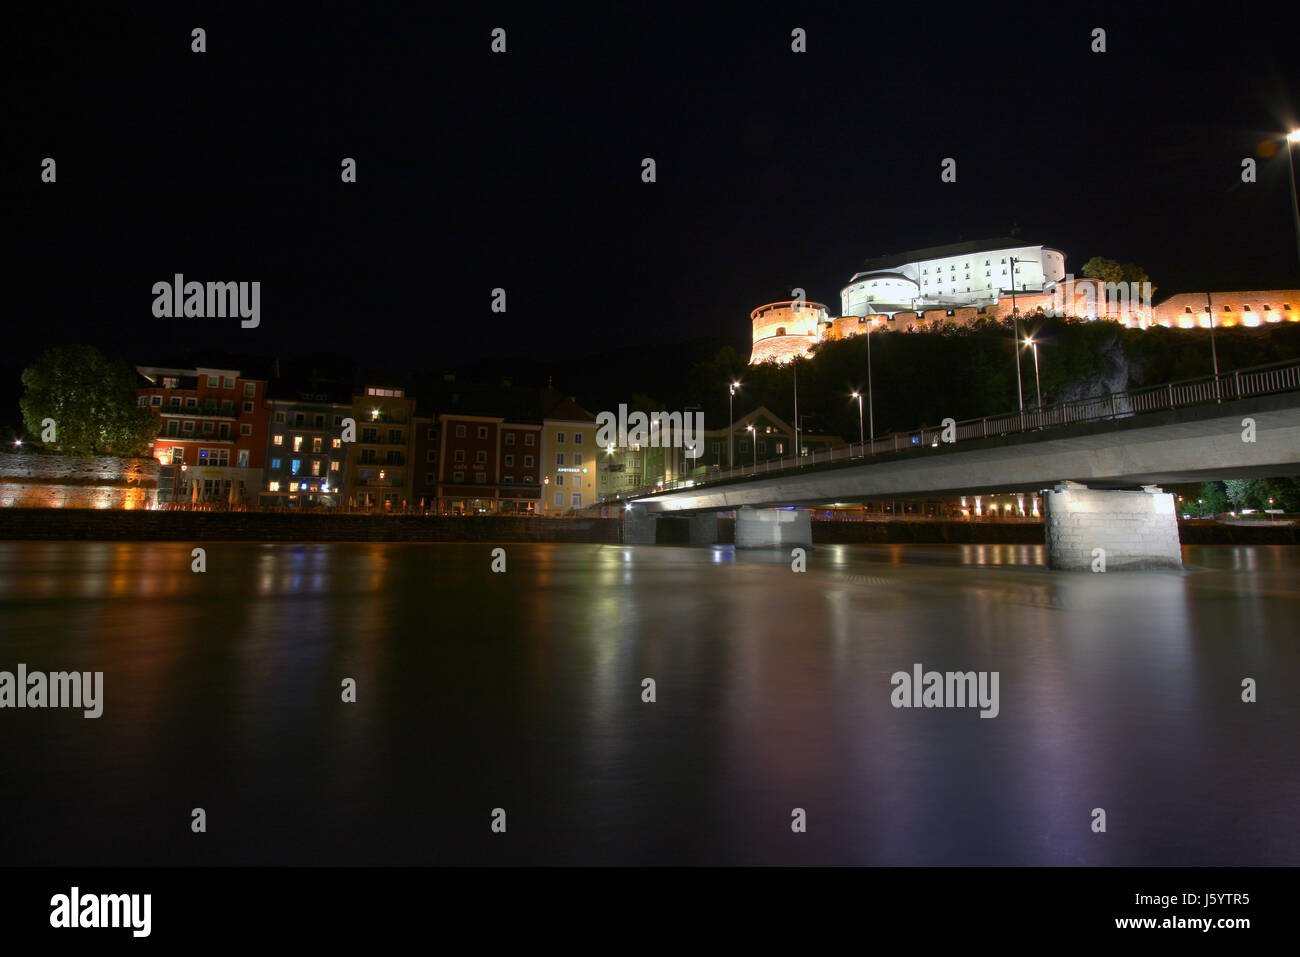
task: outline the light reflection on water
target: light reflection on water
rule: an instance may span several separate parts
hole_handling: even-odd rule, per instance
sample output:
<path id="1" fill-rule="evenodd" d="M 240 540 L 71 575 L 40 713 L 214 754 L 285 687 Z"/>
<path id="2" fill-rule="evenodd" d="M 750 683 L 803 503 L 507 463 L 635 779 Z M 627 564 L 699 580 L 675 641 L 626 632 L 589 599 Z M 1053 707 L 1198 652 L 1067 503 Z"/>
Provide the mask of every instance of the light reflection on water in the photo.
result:
<path id="1" fill-rule="evenodd" d="M 0 710 L 0 851 L 14 863 L 617 863 L 1296 864 L 1300 852 L 1293 807 L 1300 662 L 1294 622 L 1300 607 L 1300 557 L 1293 548 L 1188 547 L 1184 571 L 1072 574 L 1047 571 L 1041 546 L 823 546 L 808 552 L 808 572 L 794 573 L 787 553 L 597 545 L 507 545 L 508 571 L 491 573 L 491 545 L 278 545 L 207 543 L 207 573 L 193 574 L 188 544 L 0 543 L 0 669 L 105 671 L 105 713 L 97 722 L 54 710 Z M 935 671 L 999 671 L 1002 713 L 987 721 L 972 710 L 891 708 L 889 676 L 916 663 Z M 187 844 L 175 836 L 195 805 L 221 823 L 222 840 Z M 492 807 L 508 809 L 510 841 L 494 841 L 486 824 Z M 1111 831 L 1091 834 L 1091 808 L 1106 807 Z M 1259 703 L 1240 702 L 1241 678 L 1259 680 Z M 808 834 L 790 833 L 794 807 L 808 810 Z M 356 679 L 358 702 L 341 703 L 342 679 Z M 642 701 L 644 678 L 656 680 L 656 702 Z"/>

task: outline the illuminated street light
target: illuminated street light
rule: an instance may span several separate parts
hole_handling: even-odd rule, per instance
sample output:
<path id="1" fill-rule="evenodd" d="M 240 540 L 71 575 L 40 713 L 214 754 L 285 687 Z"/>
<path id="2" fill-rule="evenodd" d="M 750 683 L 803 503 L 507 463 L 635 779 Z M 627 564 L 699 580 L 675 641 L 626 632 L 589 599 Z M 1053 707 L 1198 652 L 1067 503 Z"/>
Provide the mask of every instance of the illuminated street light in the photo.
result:
<path id="1" fill-rule="evenodd" d="M 747 425 L 747 429 L 751 434 L 751 441 L 753 445 L 753 463 L 755 472 L 756 472 L 757 438 L 757 433 L 753 424 Z"/>
<path id="2" fill-rule="evenodd" d="M 729 470 L 734 468 L 734 417 L 733 404 L 735 392 L 742 385 L 738 382 L 732 382 L 729 386 L 729 443 L 728 466 Z"/>
<path id="3" fill-rule="evenodd" d="M 1293 148 L 1291 144 L 1300 143 L 1300 128 L 1292 130 L 1286 137 L 1290 188 L 1293 212 L 1293 220 L 1296 236 L 1298 257 L 1300 254 L 1300 206 L 1297 202 L 1297 190 L 1295 176 L 1295 165 L 1293 155 Z"/>
<path id="4" fill-rule="evenodd" d="M 863 416 L 862 395 L 858 392 L 851 393 L 851 397 L 857 399 L 859 406 L 860 432 L 860 446 L 865 445 L 865 441 L 863 427 Z"/>
<path id="5" fill-rule="evenodd" d="M 1037 349 L 1037 343 L 1033 336 L 1029 336 L 1024 341 L 1026 345 L 1032 347 L 1035 368 L 1036 390 L 1038 408 L 1041 412 L 1042 407 L 1041 390 L 1041 384 L 1039 376 L 1039 367 Z"/>

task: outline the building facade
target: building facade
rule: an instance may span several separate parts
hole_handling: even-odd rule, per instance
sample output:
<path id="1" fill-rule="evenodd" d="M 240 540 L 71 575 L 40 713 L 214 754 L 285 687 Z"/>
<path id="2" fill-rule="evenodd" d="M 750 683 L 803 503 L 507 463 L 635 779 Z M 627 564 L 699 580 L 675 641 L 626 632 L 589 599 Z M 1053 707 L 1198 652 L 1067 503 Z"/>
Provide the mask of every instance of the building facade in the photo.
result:
<path id="1" fill-rule="evenodd" d="M 159 482 L 163 500 L 239 504 L 255 504 L 263 481 L 268 433 L 267 380 L 246 378 L 237 370 L 204 368 L 180 369 L 139 366 L 138 402 L 160 419 L 160 432 L 152 452 L 169 474 Z"/>
<path id="2" fill-rule="evenodd" d="M 598 503 L 596 476 L 599 450 L 596 444 L 596 417 L 584 409 L 571 397 L 556 397 L 548 391 L 543 397 L 543 405 L 549 408 L 543 417 L 540 433 L 541 450 L 539 459 L 542 484 L 541 514 L 550 517 L 571 514 Z"/>
<path id="3" fill-rule="evenodd" d="M 345 488 L 348 505 L 364 508 L 402 509 L 410 506 L 413 489 L 411 461 L 413 445 L 415 400 L 406 396 L 404 388 L 369 385 L 353 397 L 350 417 L 354 419 L 356 431 L 354 446 L 348 453 Z"/>
<path id="4" fill-rule="evenodd" d="M 315 506 L 334 507 L 346 500 L 344 486 L 347 474 L 348 446 L 342 440 L 344 419 L 353 416 L 352 406 L 346 404 L 329 402 L 322 396 L 301 395 L 295 399 L 270 399 L 268 403 L 270 421 L 265 459 L 264 479 L 258 498 L 260 504 L 270 506 L 305 507 Z"/>

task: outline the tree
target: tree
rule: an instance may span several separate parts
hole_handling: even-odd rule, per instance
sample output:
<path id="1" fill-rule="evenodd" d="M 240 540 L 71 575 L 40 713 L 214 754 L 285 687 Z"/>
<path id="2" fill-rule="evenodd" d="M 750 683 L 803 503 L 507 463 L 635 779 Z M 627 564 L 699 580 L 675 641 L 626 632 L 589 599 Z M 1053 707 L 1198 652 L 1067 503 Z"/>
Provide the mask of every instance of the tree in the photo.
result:
<path id="1" fill-rule="evenodd" d="M 1133 263 L 1121 264 L 1114 260 L 1103 257 L 1092 257 L 1081 267 L 1081 273 L 1084 277 L 1094 279 L 1104 283 L 1143 283 L 1151 280 L 1143 268 Z M 1156 287 L 1152 286 L 1150 290 L 1154 293 Z"/>
<path id="2" fill-rule="evenodd" d="M 37 363 L 24 370 L 21 378 L 26 392 L 20 402 L 27 432 L 37 438 L 45 434 L 50 419 L 53 423 L 54 441 L 45 443 L 62 452 L 86 456 L 95 455 L 142 456 L 148 454 L 151 442 L 157 436 L 157 423 L 149 410 L 138 406 L 135 373 L 129 366 L 108 359 L 92 346 L 73 345 L 54 348 L 44 353 Z"/>

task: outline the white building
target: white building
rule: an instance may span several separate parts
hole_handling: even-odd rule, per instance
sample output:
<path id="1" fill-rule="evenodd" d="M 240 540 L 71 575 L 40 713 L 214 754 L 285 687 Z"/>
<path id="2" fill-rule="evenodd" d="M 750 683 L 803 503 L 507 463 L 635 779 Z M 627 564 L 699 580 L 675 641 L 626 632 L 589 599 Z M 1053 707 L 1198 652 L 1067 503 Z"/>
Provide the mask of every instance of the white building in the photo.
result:
<path id="1" fill-rule="evenodd" d="M 921 249 L 868 261 L 841 292 L 842 316 L 890 315 L 936 308 L 991 305 L 1015 292 L 1042 292 L 1046 283 L 1065 279 L 1064 253 L 1038 244 L 1026 245 L 1012 238 L 968 242 Z"/>

